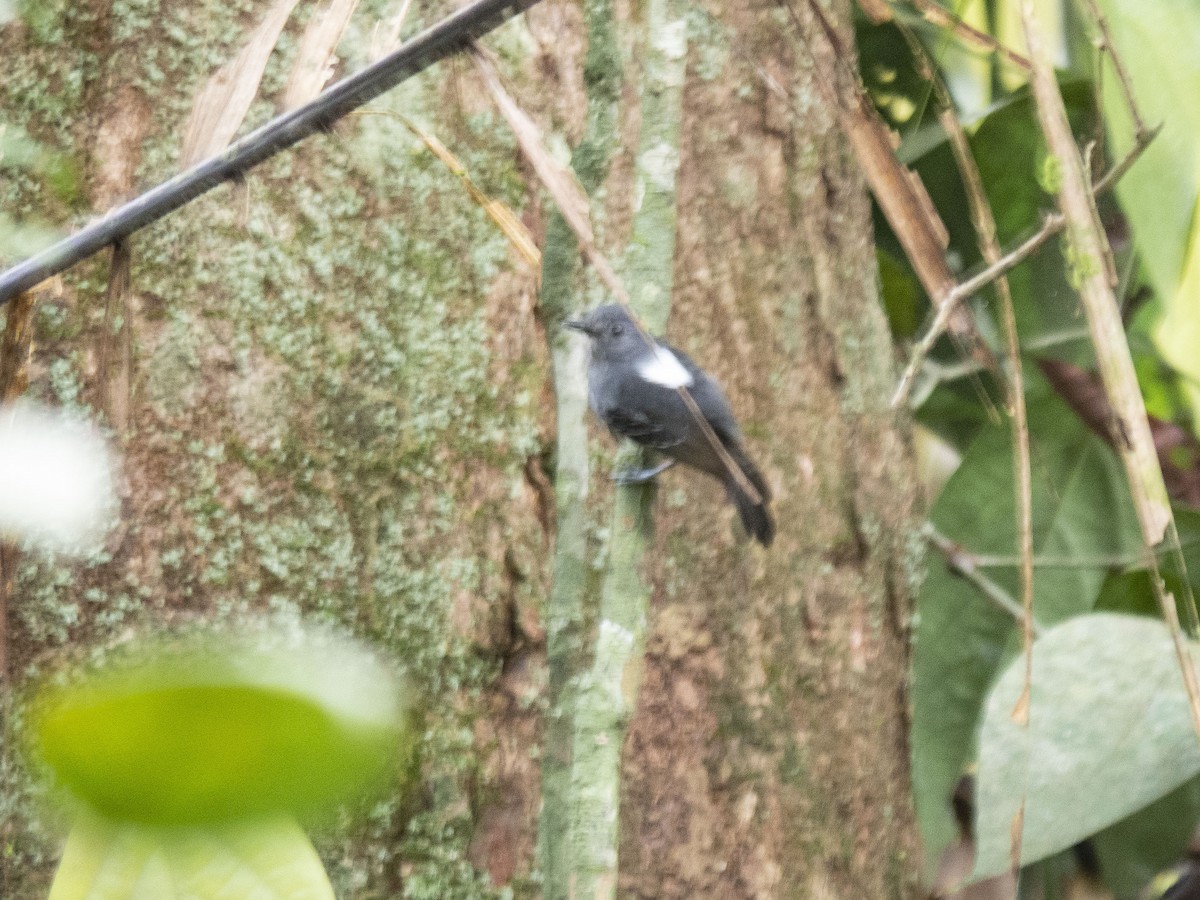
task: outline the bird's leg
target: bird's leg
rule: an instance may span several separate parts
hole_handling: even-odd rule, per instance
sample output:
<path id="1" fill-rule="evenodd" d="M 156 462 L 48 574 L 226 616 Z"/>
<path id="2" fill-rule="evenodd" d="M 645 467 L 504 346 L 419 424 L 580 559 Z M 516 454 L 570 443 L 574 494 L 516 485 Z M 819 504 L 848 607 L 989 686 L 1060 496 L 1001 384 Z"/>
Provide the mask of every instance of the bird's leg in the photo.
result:
<path id="1" fill-rule="evenodd" d="M 613 472 L 611 476 L 612 480 L 618 484 L 625 485 L 642 484 L 652 479 L 675 464 L 676 459 L 668 459 L 658 465 L 649 467 L 626 469 Z"/>

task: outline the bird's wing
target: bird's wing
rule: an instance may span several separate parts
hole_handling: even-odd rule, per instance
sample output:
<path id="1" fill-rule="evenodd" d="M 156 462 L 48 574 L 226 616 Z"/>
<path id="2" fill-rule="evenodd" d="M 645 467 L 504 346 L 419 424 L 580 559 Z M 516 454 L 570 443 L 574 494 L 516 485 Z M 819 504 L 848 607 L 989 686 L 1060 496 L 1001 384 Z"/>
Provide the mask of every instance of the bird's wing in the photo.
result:
<path id="1" fill-rule="evenodd" d="M 678 360 L 692 377 L 693 384 L 687 388 L 703 415 L 723 443 L 736 445 L 741 443 L 741 434 L 731 409 L 719 385 L 685 353 L 664 342 L 659 343 L 669 350 Z"/>
<path id="2" fill-rule="evenodd" d="M 606 410 L 602 416 L 604 423 L 615 436 L 628 438 L 641 445 L 656 449 L 667 449 L 677 445 L 680 441 L 665 428 L 663 422 L 640 410 L 628 408 Z"/>

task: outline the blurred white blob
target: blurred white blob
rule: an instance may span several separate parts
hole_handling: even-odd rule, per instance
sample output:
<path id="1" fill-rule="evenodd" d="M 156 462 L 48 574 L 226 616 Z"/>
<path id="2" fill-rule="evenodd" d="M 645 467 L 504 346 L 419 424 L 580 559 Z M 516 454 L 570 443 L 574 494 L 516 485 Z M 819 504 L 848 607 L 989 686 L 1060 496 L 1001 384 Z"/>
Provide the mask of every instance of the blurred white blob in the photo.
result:
<path id="1" fill-rule="evenodd" d="M 23 401 L 0 407 L 0 536 L 56 551 L 85 552 L 97 545 L 115 505 L 113 457 L 105 440 L 94 426 L 51 410 Z"/>
<path id="2" fill-rule="evenodd" d="M 919 480 L 924 490 L 926 502 L 931 505 L 936 501 L 945 485 L 961 463 L 961 456 L 953 445 L 928 428 L 918 424 L 913 428 Z"/>

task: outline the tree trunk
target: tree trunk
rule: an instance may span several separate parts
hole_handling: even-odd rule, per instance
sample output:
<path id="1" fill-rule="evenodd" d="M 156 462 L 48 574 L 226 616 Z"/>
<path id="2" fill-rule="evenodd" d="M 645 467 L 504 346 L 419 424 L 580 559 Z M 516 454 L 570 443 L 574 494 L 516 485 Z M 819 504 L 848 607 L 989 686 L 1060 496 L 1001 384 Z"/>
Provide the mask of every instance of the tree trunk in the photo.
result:
<path id="1" fill-rule="evenodd" d="M 721 26 L 709 20 L 708 46 L 694 48 L 685 94 L 674 302 L 668 337 L 712 370 L 725 387 L 772 488 L 780 532 L 768 552 L 746 542 L 718 486 L 704 478 L 674 471 L 664 477 L 656 510 L 658 539 L 647 555 L 654 599 L 642 693 L 624 753 L 621 847 L 622 895 L 633 897 L 904 897 L 914 893 L 919 863 L 906 764 L 908 626 L 913 572 L 913 471 L 905 430 L 887 410 L 894 370 L 887 326 L 878 300 L 867 194 L 831 110 L 815 100 L 812 48 L 825 46 L 800 3 L 804 32 L 734 1 L 720 8 Z M 742 54 L 758 62 L 798 100 L 790 110 L 738 58 Z M 711 47 L 724 39 L 732 47 L 718 77 L 711 77 Z M 848 42 L 849 3 L 835 3 Z"/>
<path id="2" fill-rule="evenodd" d="M 482 189 L 519 211 L 550 254 L 556 226 L 469 66 L 449 62 L 372 105 L 372 110 L 260 167 L 242 186 L 224 187 L 128 242 L 128 289 L 108 291 L 108 259 L 78 266 L 59 295 L 39 294 L 30 394 L 48 402 L 88 407 L 107 417 L 124 452 L 122 517 L 103 554 L 78 562 L 24 556 L 9 608 L 9 666 L 18 680 L 161 623 L 272 614 L 335 622 L 375 641 L 404 664 L 429 709 L 421 791 L 411 802 L 389 801 L 353 833 L 321 845 L 340 897 L 486 898 L 505 885 L 520 897 L 537 896 L 536 851 L 546 661 L 542 614 L 554 572 L 588 580 L 574 600 L 557 662 L 576 671 L 590 662 L 577 643 L 594 614 L 603 529 L 610 522 L 609 457 L 596 470 L 574 446 L 575 477 L 590 477 L 586 511 L 558 496 L 558 526 L 570 519 L 575 535 L 551 566 L 555 519 L 550 339 L 535 311 L 537 280 L 458 182 L 393 116 L 412 116 L 449 146 Z M 641 578 L 652 594 L 641 690 L 623 750 L 618 895 L 654 897 L 907 897 L 918 867 L 907 783 L 905 726 L 912 472 L 903 432 L 886 410 L 893 358 L 877 297 L 866 194 L 831 114 L 816 97 L 806 41 L 788 17 L 733 2 L 690 17 L 680 148 L 670 337 L 721 379 L 775 492 L 780 531 L 769 552 L 747 543 L 715 482 L 678 470 L 661 478 Z M 0 210 L 70 227 L 174 172 L 192 98 L 217 66 L 236 55 L 272 3 L 160 0 L 52 0 L 0 29 L 0 118 L 58 155 L 47 171 L 0 178 Z M 578 6 L 550 0 L 488 41 L 504 49 L 516 97 L 547 127 L 577 146 L 586 131 L 584 15 Z M 0 896 L 42 897 L 59 845 L 38 814 L 28 776 L 6 746 L 0 797 Z M 640 133 L 636 59 L 626 61 L 611 167 L 592 173 L 606 248 L 626 246 L 635 216 L 634 152 Z M 299 4 L 268 66 L 247 128 L 277 110 L 305 23 L 322 5 Z M 376 22 L 394 15 L 400 0 L 363 0 L 339 49 L 339 74 L 365 65 Z M 744 55 L 794 89 L 795 111 L 764 90 Z M 616 4 L 626 41 L 646 40 L 641 8 Z M 559 289 L 594 300 L 595 284 L 570 274 Z M 570 722 L 556 736 L 558 751 L 574 738 Z M 559 353 L 556 372 L 583 364 Z"/>

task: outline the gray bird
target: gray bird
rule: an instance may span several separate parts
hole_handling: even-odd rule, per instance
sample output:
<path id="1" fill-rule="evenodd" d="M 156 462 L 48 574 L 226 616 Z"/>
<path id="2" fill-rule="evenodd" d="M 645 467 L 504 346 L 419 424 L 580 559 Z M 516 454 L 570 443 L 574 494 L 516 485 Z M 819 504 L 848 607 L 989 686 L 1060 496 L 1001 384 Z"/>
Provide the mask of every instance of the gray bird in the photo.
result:
<path id="1" fill-rule="evenodd" d="M 775 525 L 768 508 L 770 493 L 765 481 L 744 450 L 739 429 L 720 387 L 684 353 L 664 342 L 646 338 L 623 306 L 612 304 L 598 307 L 580 319 L 565 321 L 564 326 L 586 333 L 591 340 L 591 358 L 588 371 L 589 406 L 616 438 L 625 437 L 668 458 L 661 464 L 614 475 L 616 481 L 627 484 L 646 482 L 677 462 L 699 469 L 719 480 L 737 509 L 745 529 L 764 546 L 769 546 L 774 536 Z M 757 501 L 739 486 L 678 392 L 678 387 L 685 387 L 722 445 L 760 495 Z"/>

